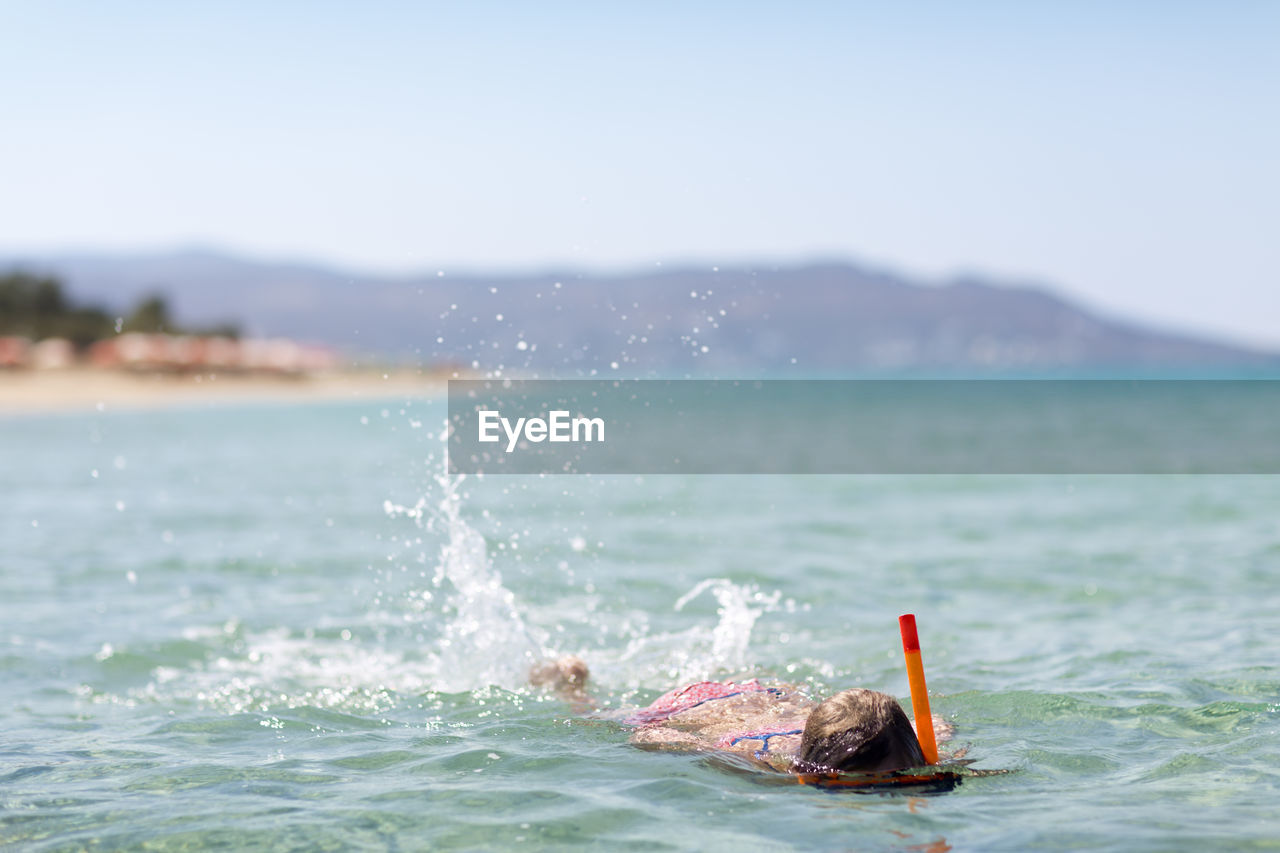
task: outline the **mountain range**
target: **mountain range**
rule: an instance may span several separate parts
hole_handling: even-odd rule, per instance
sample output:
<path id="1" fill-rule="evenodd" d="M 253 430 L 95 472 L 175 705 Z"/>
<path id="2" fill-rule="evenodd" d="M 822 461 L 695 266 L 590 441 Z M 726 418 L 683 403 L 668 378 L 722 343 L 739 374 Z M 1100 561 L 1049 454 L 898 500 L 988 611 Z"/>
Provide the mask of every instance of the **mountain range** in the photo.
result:
<path id="1" fill-rule="evenodd" d="M 206 250 L 132 255 L 73 253 L 0 260 L 0 271 L 16 269 L 57 275 L 74 298 L 121 312 L 147 294 L 163 294 L 179 322 L 196 326 L 231 320 L 252 335 L 292 337 L 378 357 L 557 375 L 684 373 L 725 375 L 750 370 L 810 375 L 870 371 L 959 370 L 1051 371 L 1088 369 L 1280 368 L 1280 356 L 1101 316 L 1044 288 L 1004 286 L 971 278 L 933 286 L 847 263 L 663 269 L 625 274 L 593 274 L 569 271 L 516 275 L 427 275 L 399 277 L 353 273 L 311 264 L 262 262 Z"/>

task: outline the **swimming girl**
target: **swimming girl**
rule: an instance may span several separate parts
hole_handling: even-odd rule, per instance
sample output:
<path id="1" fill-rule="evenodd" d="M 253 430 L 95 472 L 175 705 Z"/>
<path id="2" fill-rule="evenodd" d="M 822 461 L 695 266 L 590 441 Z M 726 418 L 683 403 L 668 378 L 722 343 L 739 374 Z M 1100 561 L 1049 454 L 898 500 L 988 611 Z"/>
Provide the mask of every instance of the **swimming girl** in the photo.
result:
<path id="1" fill-rule="evenodd" d="M 860 688 L 845 690 L 819 703 L 807 698 L 795 686 L 750 681 L 699 682 L 668 692 L 643 709 L 624 714 L 622 721 L 635 727 L 630 741 L 645 748 L 732 752 L 774 769 L 801 774 L 885 772 L 927 765 L 915 729 L 896 699 L 886 694 Z M 556 690 L 578 705 L 586 701 L 587 665 L 577 657 L 566 656 L 533 669 L 531 683 Z M 953 729 L 936 715 L 932 720 L 936 741 L 947 740 Z"/>

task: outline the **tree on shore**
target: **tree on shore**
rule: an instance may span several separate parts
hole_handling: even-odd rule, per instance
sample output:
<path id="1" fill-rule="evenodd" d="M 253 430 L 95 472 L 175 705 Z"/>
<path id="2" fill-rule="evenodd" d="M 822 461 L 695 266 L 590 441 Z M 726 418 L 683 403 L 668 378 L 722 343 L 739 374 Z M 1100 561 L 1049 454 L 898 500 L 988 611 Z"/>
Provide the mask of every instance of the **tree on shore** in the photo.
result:
<path id="1" fill-rule="evenodd" d="M 241 331 L 233 324 L 222 324 L 204 329 L 181 328 L 172 318 L 166 299 L 157 293 L 146 297 L 117 325 L 116 318 L 100 307 L 75 305 L 67 298 L 61 281 L 53 277 L 14 271 L 0 276 L 0 336 L 14 335 L 37 340 L 54 337 L 69 339 L 79 350 L 119 332 L 213 335 L 237 338 Z"/>
<path id="2" fill-rule="evenodd" d="M 167 304 L 163 297 L 158 295 L 154 295 L 144 299 L 123 323 L 123 330 L 128 331 L 150 333 L 175 333 L 175 327 L 171 320 Z"/>
<path id="3" fill-rule="evenodd" d="M 51 277 L 33 275 L 21 272 L 14 272 L 0 277 L 0 334 L 22 336 L 36 340 L 53 337 L 65 338 L 82 348 L 115 332 L 112 318 L 100 308 L 72 306 L 66 298 L 60 281 Z"/>

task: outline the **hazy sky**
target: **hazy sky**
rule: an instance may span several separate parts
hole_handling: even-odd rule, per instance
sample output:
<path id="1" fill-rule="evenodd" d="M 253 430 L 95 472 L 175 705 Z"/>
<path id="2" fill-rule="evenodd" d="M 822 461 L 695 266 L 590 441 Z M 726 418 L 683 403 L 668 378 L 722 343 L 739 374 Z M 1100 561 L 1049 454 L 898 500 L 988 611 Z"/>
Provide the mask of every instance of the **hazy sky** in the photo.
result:
<path id="1" fill-rule="evenodd" d="M 139 250 L 201 244 L 268 257 L 307 258 L 378 270 L 489 270 L 569 264 L 590 269 L 822 257 L 856 259 L 936 281 L 964 271 L 1050 284 L 1108 311 L 1280 346 L 1280 115 L 1280 2 L 595 3 L 66 3 L 0 1 L 0 253 L 76 248 Z"/>

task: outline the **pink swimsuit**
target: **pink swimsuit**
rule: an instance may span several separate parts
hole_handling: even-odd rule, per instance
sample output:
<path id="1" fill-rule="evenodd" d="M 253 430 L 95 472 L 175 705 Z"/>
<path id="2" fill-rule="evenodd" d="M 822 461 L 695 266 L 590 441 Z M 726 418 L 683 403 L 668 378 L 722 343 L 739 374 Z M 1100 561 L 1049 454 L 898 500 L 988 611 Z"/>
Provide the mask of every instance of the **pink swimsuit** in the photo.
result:
<path id="1" fill-rule="evenodd" d="M 666 720 L 673 715 L 713 700 L 726 698 L 747 693 L 768 692 L 780 695 L 783 691 L 778 688 L 761 685 L 755 678 L 742 683 L 705 681 L 692 684 L 669 692 L 658 698 L 646 708 L 626 717 L 625 722 L 632 725 L 644 725 Z"/>

